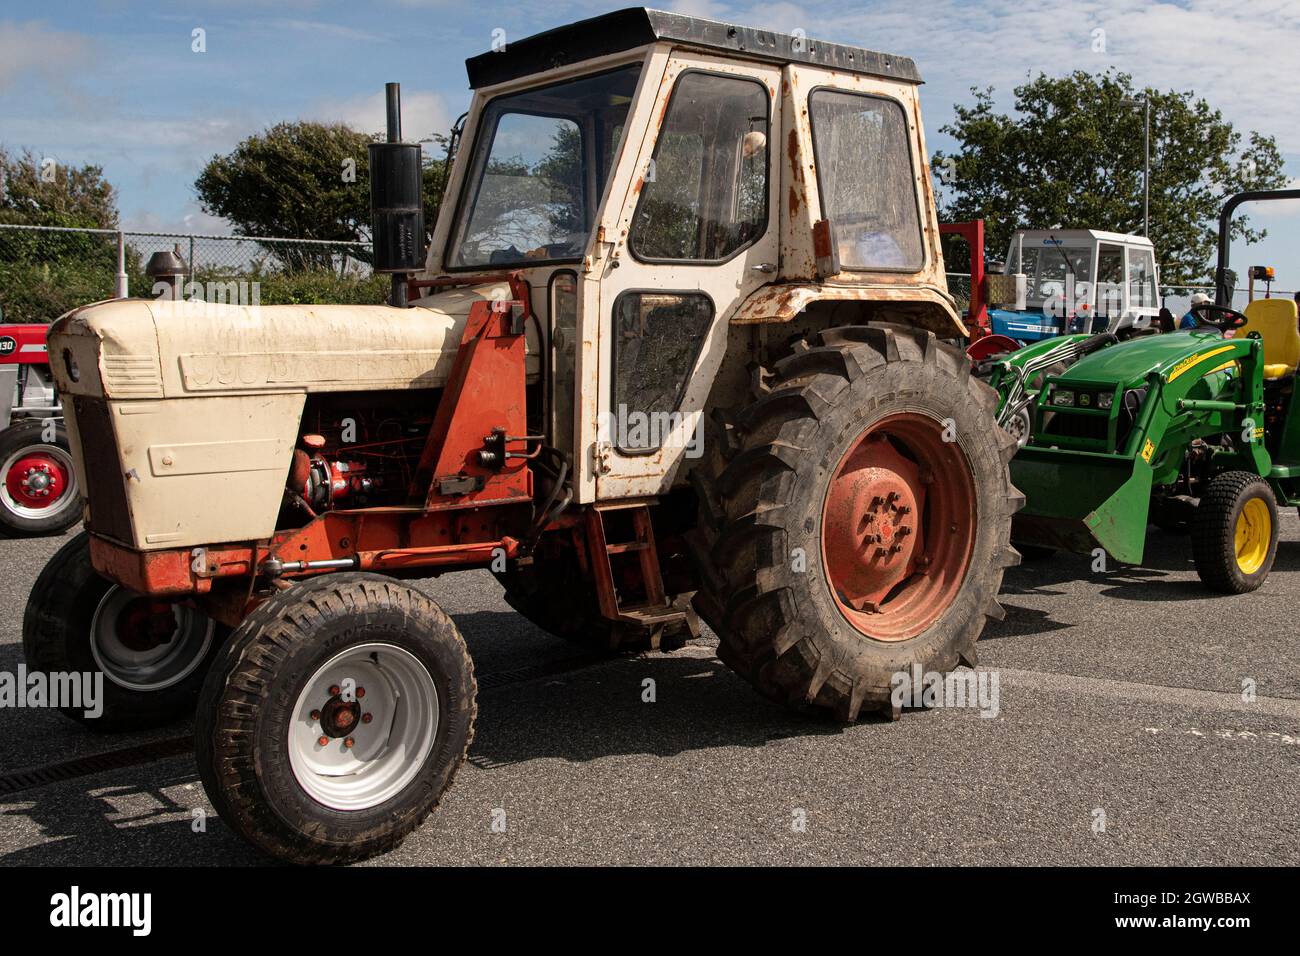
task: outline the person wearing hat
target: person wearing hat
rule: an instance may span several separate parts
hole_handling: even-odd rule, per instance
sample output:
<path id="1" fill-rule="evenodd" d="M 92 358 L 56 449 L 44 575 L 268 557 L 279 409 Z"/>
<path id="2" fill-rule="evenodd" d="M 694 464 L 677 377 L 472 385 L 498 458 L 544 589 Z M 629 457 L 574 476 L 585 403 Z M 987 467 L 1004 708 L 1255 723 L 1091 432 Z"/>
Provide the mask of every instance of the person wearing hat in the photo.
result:
<path id="1" fill-rule="evenodd" d="M 1189 310 L 1182 318 L 1179 323 L 1179 330 L 1198 328 L 1200 323 L 1194 311 L 1197 306 L 1211 303 L 1211 299 L 1206 293 L 1200 292 L 1196 292 L 1191 297 L 1190 306 Z"/>

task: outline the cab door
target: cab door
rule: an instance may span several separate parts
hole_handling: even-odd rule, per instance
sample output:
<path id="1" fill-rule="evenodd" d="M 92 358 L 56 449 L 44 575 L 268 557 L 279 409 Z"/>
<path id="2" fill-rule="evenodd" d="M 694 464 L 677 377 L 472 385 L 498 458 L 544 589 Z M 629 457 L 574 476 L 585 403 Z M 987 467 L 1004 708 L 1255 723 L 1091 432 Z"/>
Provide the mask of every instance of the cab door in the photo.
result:
<path id="1" fill-rule="evenodd" d="M 1126 248 L 1127 272 L 1127 317 L 1131 317 L 1131 323 L 1140 328 L 1150 325 L 1158 316 L 1160 307 L 1158 276 L 1153 247 L 1149 245 L 1128 244 Z"/>
<path id="2" fill-rule="evenodd" d="M 621 204 L 611 201 L 603 235 L 610 244 L 599 287 L 598 360 L 594 470 L 598 500 L 666 492 L 683 460 L 702 455 L 702 410 L 726 347 L 728 322 L 738 306 L 752 292 L 773 279 L 778 263 L 776 132 L 779 128 L 780 68 L 702 56 L 673 56 L 668 63 L 652 115 L 662 121 L 649 124 Z"/>
<path id="3" fill-rule="evenodd" d="M 1117 243 L 1101 241 L 1098 246 L 1097 262 L 1094 274 L 1096 278 L 1094 306 L 1098 317 L 1104 320 L 1104 326 L 1091 331 L 1102 331 L 1116 328 L 1123 316 L 1127 314 L 1125 267 L 1125 251 L 1123 246 Z"/>

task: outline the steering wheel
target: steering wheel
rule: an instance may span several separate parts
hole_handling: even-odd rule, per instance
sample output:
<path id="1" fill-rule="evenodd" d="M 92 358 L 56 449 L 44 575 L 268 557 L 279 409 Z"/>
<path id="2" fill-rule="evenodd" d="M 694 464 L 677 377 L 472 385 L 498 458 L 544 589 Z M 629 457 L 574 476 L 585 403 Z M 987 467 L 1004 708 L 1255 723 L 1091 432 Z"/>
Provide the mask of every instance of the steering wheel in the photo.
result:
<path id="1" fill-rule="evenodd" d="M 1198 323 L 1216 328 L 1222 333 L 1243 327 L 1248 321 L 1244 314 L 1228 307 L 1206 303 L 1202 303 L 1191 307 L 1190 312 L 1195 315 Z M 1202 313 L 1213 313 L 1212 317 Z"/>

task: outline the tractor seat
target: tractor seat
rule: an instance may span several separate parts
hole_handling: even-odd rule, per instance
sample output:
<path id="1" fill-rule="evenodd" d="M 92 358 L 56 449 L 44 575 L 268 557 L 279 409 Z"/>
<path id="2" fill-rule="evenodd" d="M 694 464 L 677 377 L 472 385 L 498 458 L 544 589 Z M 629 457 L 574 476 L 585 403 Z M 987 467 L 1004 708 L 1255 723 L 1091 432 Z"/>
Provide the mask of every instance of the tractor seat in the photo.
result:
<path id="1" fill-rule="evenodd" d="M 1264 380 L 1275 380 L 1294 375 L 1300 362 L 1300 330 L 1297 325 L 1297 305 L 1292 299 L 1257 299 L 1247 306 L 1244 313 L 1247 319 L 1246 325 L 1237 331 L 1237 335 L 1243 337 L 1252 332 L 1258 332 L 1263 342 Z"/>

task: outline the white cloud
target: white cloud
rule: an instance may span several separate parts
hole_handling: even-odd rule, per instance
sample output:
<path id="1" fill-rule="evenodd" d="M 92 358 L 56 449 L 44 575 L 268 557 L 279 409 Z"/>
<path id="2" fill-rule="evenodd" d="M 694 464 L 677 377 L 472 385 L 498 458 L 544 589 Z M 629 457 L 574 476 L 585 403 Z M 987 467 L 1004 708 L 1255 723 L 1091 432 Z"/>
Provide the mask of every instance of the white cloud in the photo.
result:
<path id="1" fill-rule="evenodd" d="M 137 210 L 121 217 L 122 228 L 127 231 L 165 233 L 185 235 L 229 235 L 235 231 L 229 222 L 223 218 L 205 213 L 196 202 L 191 202 L 177 217 L 163 217 L 147 210 Z"/>
<path id="2" fill-rule="evenodd" d="M 668 10 L 683 15 L 724 21 L 728 19 L 727 13 L 728 5 L 714 0 L 674 0 L 666 6 Z"/>
<path id="3" fill-rule="evenodd" d="M 994 85 L 1000 105 L 1009 106 L 1011 88 L 1039 71 L 1058 76 L 1076 69 L 1099 73 L 1111 66 L 1133 74 L 1136 83 L 1161 89 L 1192 90 L 1222 112 L 1237 128 L 1274 134 L 1282 151 L 1300 155 L 1300 58 L 1300 4 L 1290 0 L 1189 0 L 1181 4 L 1140 0 L 1001 0 L 883 0 L 869 4 L 809 2 L 799 7 L 808 36 L 862 46 L 914 58 L 927 82 L 922 95 L 931 129 L 950 119 L 950 102 L 969 100 L 968 87 Z M 686 13 L 703 7 L 711 17 L 788 32 L 786 4 L 718 3 L 713 0 L 683 0 L 677 6 Z M 1104 51 L 1094 52 L 1094 30 L 1104 30 Z"/>
<path id="4" fill-rule="evenodd" d="M 372 93 L 362 94 L 340 101 L 320 101 L 304 112 L 304 117 L 324 122 L 341 122 L 360 132 L 367 133 L 383 133 L 386 125 L 385 93 L 381 89 Z M 425 139 L 436 133 L 447 133 L 453 119 L 443 96 L 429 91 L 402 89 L 401 100 L 403 138 L 409 141 Z"/>
<path id="5" fill-rule="evenodd" d="M 259 22 L 259 28 L 323 36 L 357 42 L 379 42 L 387 39 L 379 34 L 321 20 L 283 19 L 270 19 Z"/>
<path id="6" fill-rule="evenodd" d="M 70 67 L 84 63 L 90 49 L 89 39 L 82 34 L 50 30 L 43 23 L 0 21 L 0 91 L 4 90 L 26 74 L 35 74 L 44 79 L 60 84 Z"/>
<path id="7" fill-rule="evenodd" d="M 1286 219 L 1294 220 L 1300 218 L 1300 200 L 1279 200 L 1251 203 L 1246 205 L 1242 210 L 1253 218 L 1271 221 Z M 1290 189 L 1300 189 L 1300 177 L 1293 177 L 1281 188 Z"/>

